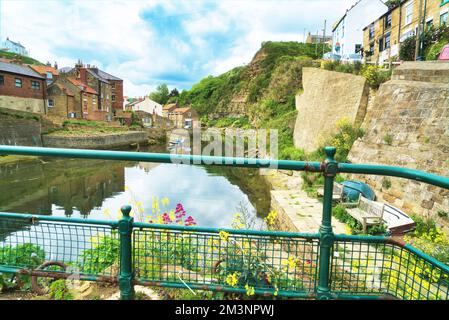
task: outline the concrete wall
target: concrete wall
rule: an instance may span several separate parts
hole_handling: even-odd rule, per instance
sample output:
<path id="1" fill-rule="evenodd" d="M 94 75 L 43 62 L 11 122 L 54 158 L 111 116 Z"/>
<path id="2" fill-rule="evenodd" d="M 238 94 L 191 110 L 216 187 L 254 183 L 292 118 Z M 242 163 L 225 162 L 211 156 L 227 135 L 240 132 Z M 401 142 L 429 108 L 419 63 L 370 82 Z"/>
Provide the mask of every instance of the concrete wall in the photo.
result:
<path id="1" fill-rule="evenodd" d="M 52 135 L 42 135 L 43 147 L 69 148 L 92 149 L 108 149 L 131 145 L 136 143 L 143 144 L 148 144 L 148 133 L 143 131 L 138 132 L 126 132 L 118 134 L 112 134 L 88 137 L 71 137 Z"/>
<path id="2" fill-rule="evenodd" d="M 12 96 L 0 95 L 0 108 L 6 108 L 14 110 L 36 113 L 45 114 L 45 100 L 43 99 L 25 98 Z"/>
<path id="3" fill-rule="evenodd" d="M 359 125 L 363 122 L 368 104 L 369 88 L 364 77 L 336 72 L 323 70 L 316 68 L 303 68 L 303 81 L 304 93 L 296 98 L 296 104 L 298 114 L 294 134 L 294 142 L 296 147 L 302 148 L 308 152 L 313 151 L 318 148 L 323 139 L 330 136 L 335 130 L 335 126 L 337 121 L 343 118 L 347 118 L 355 124 Z"/>
<path id="4" fill-rule="evenodd" d="M 435 77 L 429 77 L 429 74 L 443 74 L 445 68 L 447 73 L 446 77 L 441 77 L 441 81 L 449 79 L 449 63 L 442 64 L 422 63 L 408 63 L 395 70 L 393 74 L 393 80 L 386 83 L 381 86 L 372 106 L 368 111 L 363 127 L 366 133 L 364 137 L 355 143 L 349 155 L 350 161 L 356 163 L 368 163 L 392 165 L 421 170 L 449 177 L 449 88 L 448 83 L 437 83 Z M 429 216 L 438 219 L 438 211 L 449 211 L 449 191 L 434 187 L 425 184 L 397 178 L 384 178 L 376 176 L 356 176 L 375 188 L 377 194 L 380 201 L 388 202 L 401 208 L 406 212 Z M 430 71 L 435 65 L 439 72 Z"/>

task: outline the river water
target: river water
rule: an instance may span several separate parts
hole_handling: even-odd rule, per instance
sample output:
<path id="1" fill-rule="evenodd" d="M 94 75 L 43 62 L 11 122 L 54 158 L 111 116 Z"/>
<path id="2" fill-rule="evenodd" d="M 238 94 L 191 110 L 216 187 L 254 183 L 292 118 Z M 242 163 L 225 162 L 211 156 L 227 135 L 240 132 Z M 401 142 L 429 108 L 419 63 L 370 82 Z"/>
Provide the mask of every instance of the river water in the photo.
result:
<path id="1" fill-rule="evenodd" d="M 0 211 L 21 213 L 102 219 L 117 219 L 119 208 L 125 204 L 131 204 L 134 208 L 134 218 L 139 221 L 146 221 L 155 213 L 153 202 L 158 201 L 160 213 L 174 209 L 177 203 L 181 203 L 188 214 L 192 216 L 199 226 L 216 227 L 229 227 L 235 213 L 245 211 L 252 218 L 259 221 L 268 213 L 270 206 L 270 198 L 268 186 L 255 169 L 229 168 L 131 162 L 75 159 L 65 159 L 45 158 L 34 161 L 17 163 L 0 166 Z M 168 152 L 164 147 L 160 146 L 142 150 L 149 152 Z M 136 203 L 140 203 L 143 210 L 136 210 Z"/>

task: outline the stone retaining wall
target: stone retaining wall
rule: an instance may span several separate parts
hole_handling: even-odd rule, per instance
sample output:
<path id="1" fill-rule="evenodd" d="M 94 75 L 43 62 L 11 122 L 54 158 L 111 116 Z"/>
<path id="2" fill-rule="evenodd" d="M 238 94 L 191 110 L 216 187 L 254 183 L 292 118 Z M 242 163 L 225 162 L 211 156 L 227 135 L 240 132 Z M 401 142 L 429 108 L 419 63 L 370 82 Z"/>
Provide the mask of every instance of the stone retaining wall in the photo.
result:
<path id="1" fill-rule="evenodd" d="M 308 152 L 316 150 L 326 137 L 329 137 L 336 129 L 336 123 L 343 118 L 349 119 L 354 125 L 361 125 L 365 116 L 368 102 L 369 92 L 369 88 L 364 77 L 314 68 L 303 68 L 303 81 L 304 93 L 296 97 L 296 105 L 298 112 L 294 133 L 294 143 L 297 148 L 301 148 Z"/>
<path id="2" fill-rule="evenodd" d="M 43 135 L 42 138 L 44 147 L 68 148 L 91 149 L 107 149 L 116 148 L 138 143 L 143 145 L 148 143 L 148 133 L 143 131 L 137 131 L 135 132 L 125 132 L 117 134 L 100 135 L 89 137 L 68 137 L 53 135 Z"/>
<path id="3" fill-rule="evenodd" d="M 381 85 L 380 89 L 372 106 L 368 111 L 363 127 L 366 133 L 364 137 L 355 143 L 349 155 L 349 160 L 354 163 L 392 165 L 416 169 L 449 177 L 449 84 L 449 78 L 443 78 L 439 83 L 435 77 L 429 78 L 430 74 L 439 74 L 444 73 L 444 67 L 449 72 L 449 63 L 443 64 L 409 63 L 396 69 L 393 74 L 393 80 Z M 374 176 L 354 176 L 359 179 L 364 180 L 375 189 L 379 200 L 387 202 L 399 207 L 409 214 L 414 213 L 426 217 L 430 216 L 444 224 L 448 224 L 447 218 L 442 219 L 438 216 L 438 212 L 449 212 L 449 191 L 425 184 L 403 179 Z M 431 66 L 438 66 L 436 72 L 432 71 Z"/>

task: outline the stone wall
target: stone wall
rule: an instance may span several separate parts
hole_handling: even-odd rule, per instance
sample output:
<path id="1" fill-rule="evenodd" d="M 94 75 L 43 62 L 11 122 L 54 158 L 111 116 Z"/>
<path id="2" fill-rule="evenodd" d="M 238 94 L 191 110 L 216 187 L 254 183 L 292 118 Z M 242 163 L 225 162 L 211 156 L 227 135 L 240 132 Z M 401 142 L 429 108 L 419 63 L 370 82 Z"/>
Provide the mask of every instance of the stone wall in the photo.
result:
<path id="1" fill-rule="evenodd" d="M 316 68 L 303 68 L 303 81 L 304 93 L 296 98 L 296 105 L 298 112 L 294 134 L 294 142 L 296 147 L 301 148 L 308 152 L 313 151 L 318 148 L 320 143 L 334 132 L 337 121 L 343 118 L 346 118 L 356 125 L 361 125 L 364 119 L 368 102 L 369 88 L 364 77 L 348 74 L 324 70 Z"/>
<path id="2" fill-rule="evenodd" d="M 78 137 L 70 136 L 46 135 L 42 135 L 43 147 L 68 148 L 91 149 L 109 149 L 132 145 L 138 143 L 143 145 L 148 143 L 148 133 L 143 131 L 137 131 L 135 132 L 126 132 L 115 134 L 110 134 L 91 136 L 82 136 Z"/>
<path id="3" fill-rule="evenodd" d="M 39 115 L 16 111 L 3 108 L 0 108 L 0 145 L 34 146 L 42 146 L 41 135 L 41 124 Z"/>
<path id="4" fill-rule="evenodd" d="M 382 85 L 372 105 L 368 110 L 363 127 L 366 133 L 364 137 L 355 143 L 349 155 L 349 160 L 354 163 L 369 163 L 399 166 L 421 170 L 449 177 L 449 63 L 434 64 L 422 63 L 407 63 L 393 71 L 393 80 Z M 449 191 L 425 184 L 397 178 L 384 178 L 377 176 L 356 177 L 364 180 L 374 188 L 380 201 L 388 202 L 401 208 L 408 213 L 420 214 L 426 217 L 431 216 L 438 220 L 438 211 L 449 212 Z M 442 76 L 445 71 L 447 76 Z M 444 223 L 444 218 L 439 220 Z"/>

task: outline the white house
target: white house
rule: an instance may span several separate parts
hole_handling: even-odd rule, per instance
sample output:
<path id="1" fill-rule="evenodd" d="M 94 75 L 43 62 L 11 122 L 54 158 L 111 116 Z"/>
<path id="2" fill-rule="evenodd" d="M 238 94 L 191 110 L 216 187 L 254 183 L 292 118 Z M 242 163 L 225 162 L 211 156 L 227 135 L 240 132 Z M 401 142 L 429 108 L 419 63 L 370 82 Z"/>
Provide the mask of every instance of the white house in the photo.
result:
<path id="1" fill-rule="evenodd" d="M 345 14 L 334 24 L 332 29 L 333 37 L 332 53 L 340 55 L 350 54 L 354 54 L 360 51 L 363 46 L 363 29 L 373 21 L 388 11 L 388 7 L 380 0 L 358 0 L 351 8 L 347 9 Z"/>
<path id="2" fill-rule="evenodd" d="M 18 42 L 14 42 L 8 38 L 3 42 L 1 44 L 0 49 L 6 51 L 25 56 L 28 56 L 28 52 L 24 46 Z"/>
<path id="3" fill-rule="evenodd" d="M 150 114 L 154 114 L 158 115 L 162 117 L 162 112 L 163 106 L 158 103 L 152 100 L 147 96 L 146 95 L 145 99 L 132 105 L 132 111 L 142 111 L 146 112 Z"/>

